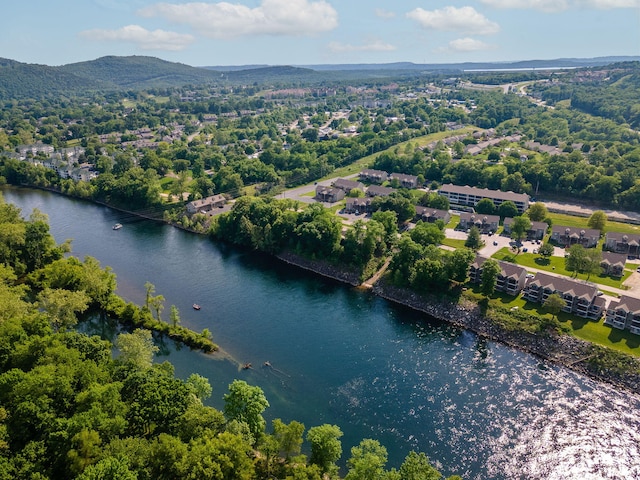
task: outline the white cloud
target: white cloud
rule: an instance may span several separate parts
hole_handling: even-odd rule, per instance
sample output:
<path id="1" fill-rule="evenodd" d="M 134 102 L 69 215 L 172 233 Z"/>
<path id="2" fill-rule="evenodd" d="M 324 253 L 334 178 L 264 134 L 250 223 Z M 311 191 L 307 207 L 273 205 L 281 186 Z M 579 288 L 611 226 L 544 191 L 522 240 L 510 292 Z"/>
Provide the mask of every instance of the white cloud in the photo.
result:
<path id="1" fill-rule="evenodd" d="M 491 50 L 495 48 L 494 46 L 472 38 L 467 37 L 454 40 L 449 42 L 448 46 L 445 50 L 449 52 L 471 52 L 478 51 Z"/>
<path id="2" fill-rule="evenodd" d="M 593 8 L 602 10 L 624 8 L 640 8 L 640 0 L 480 0 L 485 4 L 489 5 L 496 8 L 509 9 L 527 9 L 538 10 L 549 13 L 563 11 L 570 9 L 578 9 Z"/>
<path id="3" fill-rule="evenodd" d="M 586 0 L 586 6 L 591 6 L 598 9 L 606 9 L 629 8 L 640 8 L 640 0 Z M 581 2 L 575 2 L 579 5 Z"/>
<path id="4" fill-rule="evenodd" d="M 385 52 L 392 51 L 396 50 L 396 47 L 390 44 L 385 43 L 381 41 L 375 41 L 367 44 L 362 45 L 358 45 L 344 44 L 337 42 L 331 42 L 328 47 L 330 51 L 335 53 L 356 52 Z"/>
<path id="5" fill-rule="evenodd" d="M 380 8 L 376 8 L 375 11 L 375 15 L 378 17 L 386 19 L 393 18 L 396 16 L 396 13 L 391 11 L 385 10 Z"/>
<path id="6" fill-rule="evenodd" d="M 243 5 L 224 2 L 214 3 L 197 2 L 181 4 L 161 3 L 139 10 L 139 14 L 146 17 L 161 16 L 172 22 L 188 25 L 205 36 L 213 38 L 230 38 L 251 35 L 287 35 L 300 36 L 314 34 L 334 29 L 338 24 L 338 16 L 336 10 L 324 0 L 261 0 L 260 5 L 254 8 Z"/>
<path id="7" fill-rule="evenodd" d="M 448 6 L 441 9 L 430 11 L 425 10 L 421 8 L 417 8 L 406 15 L 420 24 L 423 28 L 436 30 L 457 31 L 461 31 L 470 34 L 492 34 L 497 33 L 500 29 L 498 24 L 489 20 L 483 15 L 473 8 L 468 6 L 459 8 Z"/>
<path id="8" fill-rule="evenodd" d="M 195 40 L 193 36 L 188 34 L 183 34 L 161 30 L 150 31 L 138 25 L 129 25 L 116 30 L 111 30 L 97 29 L 84 31 L 79 33 L 82 38 L 95 41 L 115 41 L 130 42 L 136 44 L 140 48 L 146 50 L 158 50 L 179 51 L 185 48 Z"/>
<path id="9" fill-rule="evenodd" d="M 545 12 L 557 12 L 566 10 L 570 7 L 569 0 L 481 0 L 482 2 L 495 8 L 508 9 L 528 9 L 539 10 Z"/>

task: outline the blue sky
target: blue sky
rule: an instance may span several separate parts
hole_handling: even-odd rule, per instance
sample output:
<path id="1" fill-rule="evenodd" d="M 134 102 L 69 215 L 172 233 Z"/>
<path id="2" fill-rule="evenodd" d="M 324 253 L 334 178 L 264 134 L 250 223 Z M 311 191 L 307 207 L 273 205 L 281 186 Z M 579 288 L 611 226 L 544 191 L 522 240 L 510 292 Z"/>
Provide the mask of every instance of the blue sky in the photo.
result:
<path id="1" fill-rule="evenodd" d="M 575 57 L 582 58 L 615 55 L 640 55 L 640 0 L 394 0 L 283 0 L 175 1 L 161 2 L 146 0 L 22 0 L 5 2 L 0 20 L 0 56 L 27 63 L 58 65 L 90 60 L 107 55 L 149 55 L 194 66 L 263 64 L 278 65 L 302 65 L 336 63 L 385 63 L 403 61 L 419 63 L 455 63 L 469 61 L 505 61 Z"/>

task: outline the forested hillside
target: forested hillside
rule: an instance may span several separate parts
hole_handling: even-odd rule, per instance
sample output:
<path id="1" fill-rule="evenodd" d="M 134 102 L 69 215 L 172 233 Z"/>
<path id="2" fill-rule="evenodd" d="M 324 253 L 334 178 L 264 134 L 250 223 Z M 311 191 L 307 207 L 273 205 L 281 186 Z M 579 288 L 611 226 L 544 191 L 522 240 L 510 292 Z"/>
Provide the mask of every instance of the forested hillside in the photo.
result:
<path id="1" fill-rule="evenodd" d="M 26 64 L 0 58 L 0 99 L 40 98 L 73 94 L 89 91 L 95 91 L 101 88 L 110 88 L 97 78 L 83 78 L 72 73 L 63 71 L 57 68 L 44 65 Z"/>
<path id="2" fill-rule="evenodd" d="M 574 72 L 567 74 L 569 78 L 560 83 L 548 85 L 540 88 L 540 95 L 544 100 L 554 104 L 562 100 L 570 100 L 571 107 L 586 113 L 599 116 L 620 123 L 626 123 L 635 129 L 640 129 L 640 62 L 630 62 L 623 64 L 614 64 L 605 69 L 593 74 Z"/>
<path id="3" fill-rule="evenodd" d="M 180 86 L 190 84 L 199 84 L 214 83 L 219 76 L 218 72 L 193 67 L 183 64 L 164 61 L 153 57 L 135 56 L 128 57 L 106 56 L 95 60 L 70 64 L 59 67 L 60 70 L 89 80 L 100 79 L 107 83 L 121 88 L 132 89 L 139 89 L 161 87 Z"/>

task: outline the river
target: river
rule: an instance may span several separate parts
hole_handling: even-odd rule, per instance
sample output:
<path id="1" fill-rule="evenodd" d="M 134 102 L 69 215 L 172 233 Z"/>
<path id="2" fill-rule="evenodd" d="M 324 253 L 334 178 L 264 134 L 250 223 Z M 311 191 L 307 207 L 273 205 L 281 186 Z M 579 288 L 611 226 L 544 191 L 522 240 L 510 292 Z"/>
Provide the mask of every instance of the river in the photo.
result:
<path id="1" fill-rule="evenodd" d="M 142 305 L 145 295 L 144 283 L 150 280 L 165 298 L 165 320 L 172 304 L 178 307 L 183 324 L 198 331 L 208 328 L 225 353 L 209 356 L 167 344 L 156 361 L 170 360 L 181 379 L 195 372 L 208 377 L 215 391 L 209 404 L 221 409 L 227 385 L 236 377 L 262 387 L 271 405 L 264 417 L 301 421 L 307 428 L 325 423 L 338 424 L 343 431 L 343 467 L 351 448 L 363 438 L 376 438 L 389 449 L 389 467 L 398 467 L 409 450 L 424 451 L 445 475 L 460 474 L 466 479 L 640 479 L 640 398 L 500 344 L 489 341 L 358 290 L 297 270 L 269 257 L 216 244 L 203 237 L 89 203 L 38 190 L 2 188 L 5 200 L 19 206 L 26 217 L 34 207 L 49 215 L 51 231 L 58 242 L 72 238 L 72 254 L 81 258 L 89 254 L 116 272 L 120 296 Z M 250 361 L 254 367 L 245 371 L 239 366 Z M 124 225 L 121 230 L 111 230 L 116 221 Z M 201 305 L 201 311 L 192 310 L 193 302 Z M 272 368 L 262 366 L 268 360 Z"/>

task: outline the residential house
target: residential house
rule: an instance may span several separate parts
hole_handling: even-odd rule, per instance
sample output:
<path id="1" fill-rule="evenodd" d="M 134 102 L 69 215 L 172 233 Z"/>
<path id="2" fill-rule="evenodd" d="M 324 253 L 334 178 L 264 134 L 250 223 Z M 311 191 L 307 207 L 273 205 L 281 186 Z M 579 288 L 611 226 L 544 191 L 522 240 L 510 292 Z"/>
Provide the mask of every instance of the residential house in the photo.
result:
<path id="1" fill-rule="evenodd" d="M 552 231 L 550 239 L 552 241 L 559 245 L 567 247 L 577 244 L 581 245 L 586 248 L 592 248 L 596 246 L 600 236 L 600 230 L 594 229 L 586 229 L 574 227 L 570 227 L 557 225 L 552 227 Z"/>
<path id="2" fill-rule="evenodd" d="M 531 221 L 531 228 L 527 232 L 527 240 L 542 240 L 548 228 L 548 224 L 544 222 Z M 511 226 L 514 220 L 513 217 L 506 217 L 503 222 L 503 230 L 504 234 L 511 235 Z"/>
<path id="3" fill-rule="evenodd" d="M 216 195 L 210 196 L 202 199 L 196 200 L 190 202 L 186 205 L 187 213 L 191 215 L 197 213 L 206 213 L 210 212 L 215 208 L 220 208 L 225 205 L 226 201 L 226 197 L 220 193 Z"/>
<path id="4" fill-rule="evenodd" d="M 418 180 L 417 176 L 404 174 L 400 173 L 392 173 L 389 177 L 390 181 L 394 180 L 398 181 L 401 187 L 411 189 L 418 187 Z"/>
<path id="5" fill-rule="evenodd" d="M 508 262 L 498 261 L 500 268 L 496 283 L 495 290 L 503 292 L 514 296 L 519 294 L 525 286 L 527 277 L 527 272 L 525 268 Z M 482 279 L 482 266 L 489 258 L 477 254 L 474 261 L 470 266 L 469 274 L 471 283 L 481 284 Z"/>
<path id="6" fill-rule="evenodd" d="M 396 190 L 389 187 L 385 187 L 378 185 L 370 185 L 366 191 L 366 195 L 370 197 L 381 196 L 388 196 Z"/>
<path id="7" fill-rule="evenodd" d="M 430 223 L 434 223 L 438 220 L 442 220 L 446 224 L 448 224 L 451 218 L 450 213 L 445 210 L 436 209 L 428 207 L 416 206 L 416 215 L 415 219 Z"/>
<path id="8" fill-rule="evenodd" d="M 460 216 L 459 229 L 466 230 L 474 226 L 476 226 L 480 231 L 482 233 L 496 232 L 499 226 L 500 217 L 496 215 L 487 215 L 465 212 L 461 212 Z"/>
<path id="9" fill-rule="evenodd" d="M 350 198 L 350 197 L 346 199 L 345 212 L 350 213 L 369 213 L 371 209 L 371 197 L 361 198 Z"/>
<path id="10" fill-rule="evenodd" d="M 379 170 L 369 169 L 365 169 L 360 172 L 359 175 L 360 180 L 365 182 L 374 183 L 380 184 L 388 180 L 389 176 L 387 172 Z"/>
<path id="11" fill-rule="evenodd" d="M 483 152 L 483 147 L 478 145 L 471 144 L 466 146 L 465 151 L 467 153 L 473 156 L 475 156 Z"/>
<path id="12" fill-rule="evenodd" d="M 330 186 L 318 185 L 317 184 L 315 192 L 315 198 L 322 202 L 334 203 L 344 199 L 345 195 L 345 191 L 339 188 L 335 188 Z"/>
<path id="13" fill-rule="evenodd" d="M 627 257 L 623 254 L 616 253 L 610 252 L 602 252 L 602 260 L 600 264 L 602 268 L 605 275 L 609 275 L 613 277 L 623 277 Z"/>
<path id="14" fill-rule="evenodd" d="M 352 190 L 357 189 L 364 192 L 365 188 L 363 184 L 360 182 L 355 181 L 341 178 L 339 178 L 332 183 L 333 187 L 344 191 L 345 195 L 349 195 Z"/>
<path id="15" fill-rule="evenodd" d="M 621 330 L 625 329 L 635 334 L 640 334 L 640 299 L 638 298 L 623 295 L 617 300 L 611 301 L 607 309 L 604 324 Z"/>
<path id="16" fill-rule="evenodd" d="M 76 181 L 83 181 L 87 182 L 98 177 L 98 172 L 93 169 L 93 165 L 87 163 L 83 163 L 78 167 L 72 169 L 69 176 Z"/>
<path id="17" fill-rule="evenodd" d="M 640 255 L 640 235 L 627 234 L 616 232 L 607 232 L 606 235 L 603 249 L 622 254 L 636 256 Z"/>
<path id="18" fill-rule="evenodd" d="M 516 205 L 519 213 L 522 213 L 528 209 L 530 197 L 526 194 L 515 193 L 510 191 L 506 192 L 495 190 L 483 189 L 475 187 L 452 185 L 454 184 L 446 184 L 441 186 L 438 193 L 448 198 L 452 205 L 459 205 L 475 207 L 479 201 L 485 198 L 492 200 L 497 209 L 503 202 L 510 201 Z"/>
<path id="19" fill-rule="evenodd" d="M 21 159 L 25 159 L 28 153 L 29 153 L 35 156 L 39 153 L 44 153 L 45 155 L 49 155 L 53 153 L 55 149 L 52 145 L 42 143 L 41 141 L 36 143 L 27 145 L 21 145 L 17 147 L 17 149 Z"/>
<path id="20" fill-rule="evenodd" d="M 538 303 L 543 304 L 551 294 L 556 293 L 562 297 L 566 304 L 562 311 L 580 316 L 580 317 L 597 320 L 601 317 L 605 309 L 606 302 L 604 298 L 598 295 L 598 291 L 595 285 L 577 281 L 564 277 L 559 277 L 544 273 L 538 272 L 526 285 L 523 291 L 523 296 L 526 300 Z"/>

